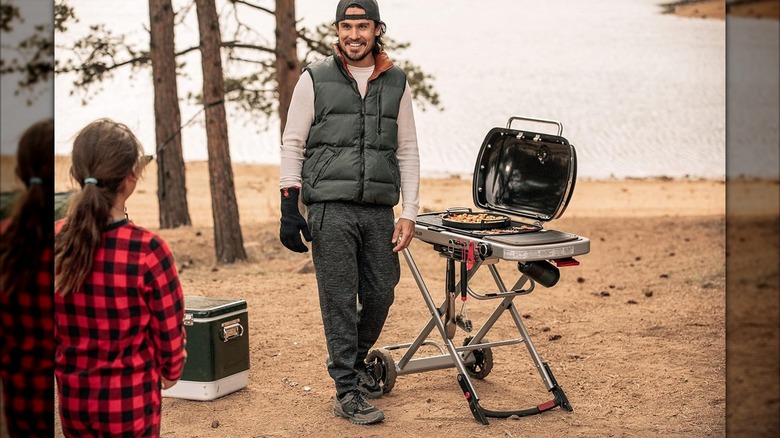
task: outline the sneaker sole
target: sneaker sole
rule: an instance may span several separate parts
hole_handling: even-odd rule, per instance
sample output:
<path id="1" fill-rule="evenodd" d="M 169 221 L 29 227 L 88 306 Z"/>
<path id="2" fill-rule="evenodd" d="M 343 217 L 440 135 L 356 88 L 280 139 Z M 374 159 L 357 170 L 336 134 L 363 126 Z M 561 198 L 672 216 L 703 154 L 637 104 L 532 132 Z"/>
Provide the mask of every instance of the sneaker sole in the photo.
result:
<path id="1" fill-rule="evenodd" d="M 384 421 L 384 414 L 382 413 L 375 419 L 369 419 L 363 420 L 347 415 L 341 411 L 334 407 L 333 412 L 334 416 L 346 419 L 353 424 L 360 425 L 368 425 L 373 424 Z"/>

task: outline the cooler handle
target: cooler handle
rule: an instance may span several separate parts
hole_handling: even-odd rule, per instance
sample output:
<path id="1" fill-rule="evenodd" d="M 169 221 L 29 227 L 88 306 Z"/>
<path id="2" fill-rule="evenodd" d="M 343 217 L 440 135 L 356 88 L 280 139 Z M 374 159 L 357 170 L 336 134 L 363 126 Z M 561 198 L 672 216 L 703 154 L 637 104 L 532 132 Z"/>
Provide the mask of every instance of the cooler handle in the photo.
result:
<path id="1" fill-rule="evenodd" d="M 244 329 L 240 322 L 235 322 L 231 323 L 226 323 L 222 325 L 221 332 L 221 337 L 223 342 L 227 342 L 235 338 L 241 337 L 244 333 Z"/>
<path id="2" fill-rule="evenodd" d="M 557 136 L 561 136 L 563 132 L 563 126 L 561 122 L 552 120 L 533 118 L 517 116 L 513 116 L 508 119 L 506 129 L 510 129 L 511 125 L 514 120 L 522 120 L 536 122 L 552 124 L 556 125 L 558 128 Z"/>

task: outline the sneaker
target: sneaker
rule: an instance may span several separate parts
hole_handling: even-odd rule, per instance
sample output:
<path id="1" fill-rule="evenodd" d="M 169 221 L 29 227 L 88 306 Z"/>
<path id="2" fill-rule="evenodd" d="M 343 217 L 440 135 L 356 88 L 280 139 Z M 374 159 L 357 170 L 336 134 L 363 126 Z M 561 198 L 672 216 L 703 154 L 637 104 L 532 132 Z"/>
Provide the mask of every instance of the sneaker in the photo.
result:
<path id="1" fill-rule="evenodd" d="M 364 425 L 373 424 L 384 420 L 384 415 L 382 411 L 368 403 L 364 398 L 360 391 L 355 390 L 348 393 L 341 398 L 336 398 L 333 411 L 335 415 L 347 419 L 353 424 Z"/>
<path id="2" fill-rule="evenodd" d="M 383 390 L 376 380 L 373 375 L 366 370 L 365 365 L 361 368 L 358 364 L 356 368 L 358 380 L 358 388 L 365 398 L 376 399 L 383 397 L 384 392 Z M 327 368 L 331 363 L 330 355 L 326 355 L 325 363 Z"/>
<path id="3" fill-rule="evenodd" d="M 367 372 L 366 368 L 357 369 L 358 383 L 358 388 L 365 397 L 371 399 L 377 399 L 382 397 L 384 392 L 374 377 L 372 373 Z"/>

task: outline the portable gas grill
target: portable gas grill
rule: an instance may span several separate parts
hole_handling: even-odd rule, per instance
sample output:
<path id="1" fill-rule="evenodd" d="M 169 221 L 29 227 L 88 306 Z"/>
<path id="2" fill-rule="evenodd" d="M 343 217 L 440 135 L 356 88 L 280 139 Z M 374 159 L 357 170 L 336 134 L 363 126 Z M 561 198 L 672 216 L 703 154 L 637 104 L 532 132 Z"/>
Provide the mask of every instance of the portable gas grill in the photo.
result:
<path id="1" fill-rule="evenodd" d="M 366 360 L 385 393 L 392 391 L 397 376 L 452 367 L 457 368 L 457 379 L 475 419 L 486 425 L 487 417 L 500 418 L 537 414 L 559 406 L 568 411 L 573 411 L 564 392 L 557 383 L 548 365 L 539 355 L 513 301 L 516 297 L 531 293 L 537 283 L 547 287 L 555 286 L 560 276 L 558 267 L 578 265 L 574 257 L 590 252 L 590 241 L 587 237 L 543 228 L 543 223 L 560 217 L 571 199 L 576 178 L 576 156 L 574 147 L 562 136 L 563 126 L 558 121 L 521 117 L 510 117 L 505 128 L 494 128 L 486 135 L 476 162 L 473 179 L 473 201 L 482 211 L 461 208 L 418 215 L 414 237 L 431 245 L 445 260 L 445 300 L 440 306 L 436 306 L 408 247 L 403 254 L 432 317 L 412 343 L 387 346 L 371 351 Z M 530 408 L 510 411 L 494 411 L 482 407 L 470 378 L 483 379 L 491 372 L 493 365 L 492 347 L 524 343 L 536 368 L 553 399 Z M 461 313 L 456 313 L 456 301 L 459 297 L 465 305 L 468 296 L 480 301 L 499 300 L 495 309 L 478 329 Z M 485 337 L 504 312 L 508 312 L 520 334 L 519 338 L 490 342 Z M 498 291 L 478 294 L 469 285 L 469 281 L 483 265 L 488 267 Z M 514 120 L 557 125 L 557 135 L 510 129 Z M 519 278 L 511 288 L 507 288 L 496 266 L 502 260 L 517 262 Z M 435 347 L 439 355 L 414 358 L 422 345 Z M 468 334 L 462 346 L 456 346 L 453 340 L 458 327 Z M 428 337 L 437 328 L 445 345 Z M 405 350 L 396 363 L 391 352 Z M 456 262 L 460 265 L 456 284 Z"/>

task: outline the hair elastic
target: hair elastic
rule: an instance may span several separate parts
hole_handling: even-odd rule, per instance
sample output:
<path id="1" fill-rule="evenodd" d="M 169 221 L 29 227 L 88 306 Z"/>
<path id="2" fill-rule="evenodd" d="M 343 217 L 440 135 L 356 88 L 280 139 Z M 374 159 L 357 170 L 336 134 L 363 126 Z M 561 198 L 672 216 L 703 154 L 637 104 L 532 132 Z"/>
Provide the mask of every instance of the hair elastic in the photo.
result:
<path id="1" fill-rule="evenodd" d="M 37 177 L 30 177 L 28 181 L 29 185 L 40 185 L 44 182 L 43 181 L 41 178 Z"/>
<path id="2" fill-rule="evenodd" d="M 90 177 L 88 177 L 84 179 L 84 184 L 93 184 L 97 185 L 98 181 L 97 179 Z"/>

